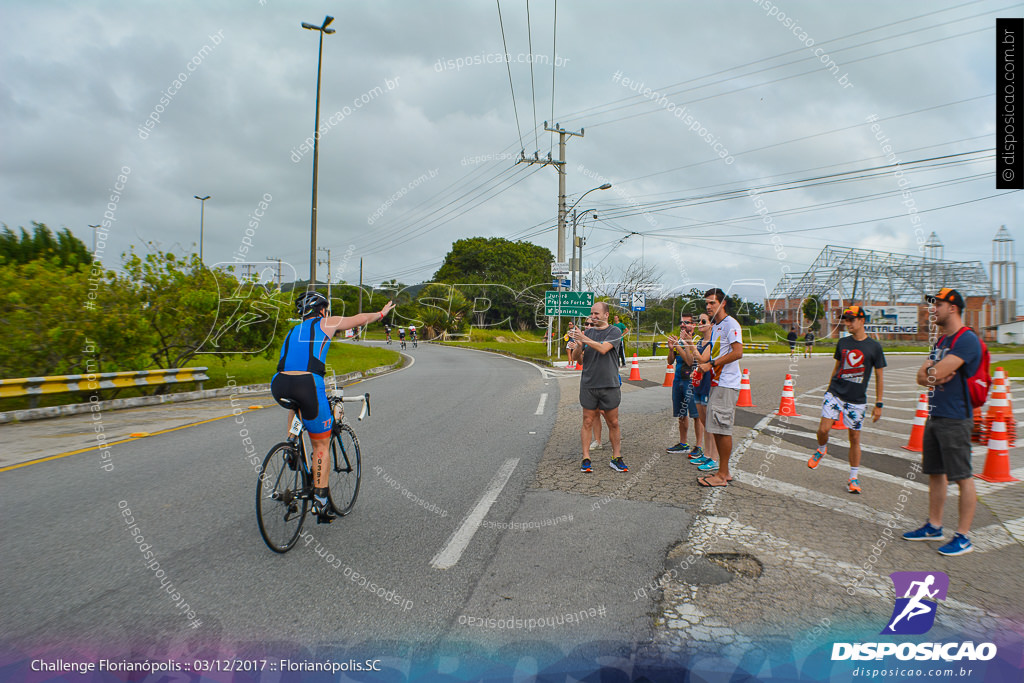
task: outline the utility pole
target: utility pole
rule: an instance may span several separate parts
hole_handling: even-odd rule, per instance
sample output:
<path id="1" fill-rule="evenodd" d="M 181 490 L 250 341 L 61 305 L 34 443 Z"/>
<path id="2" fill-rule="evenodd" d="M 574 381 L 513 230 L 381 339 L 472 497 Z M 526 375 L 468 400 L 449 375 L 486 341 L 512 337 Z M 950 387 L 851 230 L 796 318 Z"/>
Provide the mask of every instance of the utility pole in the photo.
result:
<path id="1" fill-rule="evenodd" d="M 278 258 L 272 257 L 267 257 L 266 260 L 269 261 L 277 261 L 277 281 L 278 291 L 281 291 L 281 266 L 282 260 Z"/>
<path id="2" fill-rule="evenodd" d="M 358 313 L 361 314 L 362 312 L 363 274 L 363 259 L 361 256 L 360 261 L 360 266 L 359 289 L 359 296 Z"/>
<path id="3" fill-rule="evenodd" d="M 243 273 L 242 278 L 244 282 L 251 282 L 253 279 L 253 271 L 255 267 L 254 264 L 248 263 L 243 263 L 242 265 Z"/>
<path id="4" fill-rule="evenodd" d="M 537 151 L 532 159 L 525 157 L 525 152 L 521 152 L 521 157 L 516 163 L 525 163 L 555 166 L 559 176 L 558 219 L 556 261 L 560 263 L 565 261 L 566 186 L 566 174 L 565 145 L 567 136 L 584 137 L 584 128 L 577 132 L 568 131 L 556 123 L 554 129 L 550 128 L 547 121 L 544 121 L 544 131 L 559 133 L 559 160 L 554 160 L 548 155 L 546 159 L 540 159 Z M 551 355 L 551 344 L 550 335 L 552 319 L 549 315 L 549 338 L 547 351 L 549 356 Z M 558 336 L 561 337 L 560 330 L 561 316 L 558 320 Z M 559 343 L 557 352 L 560 359 L 560 352 L 561 344 Z M 556 291 L 561 292 L 562 287 L 558 287 Z"/>
<path id="5" fill-rule="evenodd" d="M 332 273 L 331 269 L 330 248 L 318 247 L 317 251 L 326 252 L 327 256 L 326 260 L 318 259 L 318 263 L 326 263 L 328 270 L 327 280 L 328 290 L 328 301 L 331 302 L 331 281 Z"/>

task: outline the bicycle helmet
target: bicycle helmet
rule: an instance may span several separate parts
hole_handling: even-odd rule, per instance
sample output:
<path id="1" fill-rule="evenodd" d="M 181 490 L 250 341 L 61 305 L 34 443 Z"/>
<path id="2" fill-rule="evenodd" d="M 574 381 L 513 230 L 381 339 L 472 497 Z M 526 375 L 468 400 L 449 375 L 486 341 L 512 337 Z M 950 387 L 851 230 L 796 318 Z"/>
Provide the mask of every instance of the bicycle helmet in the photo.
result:
<path id="1" fill-rule="evenodd" d="M 295 302 L 297 315 L 304 320 L 317 315 L 329 305 L 327 298 L 321 293 L 314 291 L 308 291 L 299 295 Z"/>

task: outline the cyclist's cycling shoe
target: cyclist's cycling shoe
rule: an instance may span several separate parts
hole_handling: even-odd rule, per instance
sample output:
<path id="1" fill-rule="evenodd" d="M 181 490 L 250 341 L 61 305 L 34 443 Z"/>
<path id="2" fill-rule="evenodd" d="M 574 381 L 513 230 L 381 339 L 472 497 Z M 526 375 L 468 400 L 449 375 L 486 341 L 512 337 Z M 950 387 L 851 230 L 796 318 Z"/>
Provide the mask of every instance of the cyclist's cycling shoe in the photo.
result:
<path id="1" fill-rule="evenodd" d="M 331 509 L 331 505 L 328 500 L 313 496 L 312 511 L 317 517 L 317 524 L 323 524 L 330 523 L 336 518 Z"/>

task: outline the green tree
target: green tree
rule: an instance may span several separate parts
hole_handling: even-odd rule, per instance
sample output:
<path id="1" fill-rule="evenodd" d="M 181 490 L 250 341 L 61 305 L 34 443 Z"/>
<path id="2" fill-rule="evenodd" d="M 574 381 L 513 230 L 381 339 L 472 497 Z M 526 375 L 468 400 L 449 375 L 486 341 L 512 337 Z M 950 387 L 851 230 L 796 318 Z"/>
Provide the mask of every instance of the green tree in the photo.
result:
<path id="1" fill-rule="evenodd" d="M 524 329 L 533 324 L 537 306 L 543 303 L 543 293 L 551 282 L 550 265 L 553 259 L 550 250 L 525 242 L 515 242 L 500 238 L 474 237 L 456 241 L 433 279 L 437 282 L 467 285 L 458 289 L 470 302 L 477 299 L 486 300 L 489 305 L 480 307 L 474 323 L 479 326 L 504 324 L 508 322 L 514 329 Z"/>
<path id="2" fill-rule="evenodd" d="M 5 225 L 0 235 L 0 264 L 22 264 L 41 259 L 50 260 L 54 258 L 61 267 L 68 266 L 87 265 L 92 263 L 92 255 L 83 243 L 66 228 L 61 229 L 55 236 L 45 224 L 33 222 L 33 231 L 31 235 L 22 227 L 18 236 Z"/>
<path id="3" fill-rule="evenodd" d="M 801 307 L 802 314 L 805 320 L 809 321 L 809 326 L 812 331 L 817 332 L 820 328 L 821 323 L 824 319 L 825 313 L 825 308 L 817 295 L 811 295 L 805 299 Z"/>
<path id="4" fill-rule="evenodd" d="M 422 339 L 445 338 L 463 332 L 467 329 L 474 304 L 464 296 L 458 287 L 433 282 L 421 290 L 411 316 L 404 314 L 405 319 L 416 322 L 424 328 Z"/>

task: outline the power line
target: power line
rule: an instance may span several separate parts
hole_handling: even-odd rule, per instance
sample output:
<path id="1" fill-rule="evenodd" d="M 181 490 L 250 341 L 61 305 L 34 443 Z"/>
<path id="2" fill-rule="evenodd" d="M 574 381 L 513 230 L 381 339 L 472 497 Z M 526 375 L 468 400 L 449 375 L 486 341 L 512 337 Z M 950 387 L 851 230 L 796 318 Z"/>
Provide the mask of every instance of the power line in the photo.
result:
<path id="1" fill-rule="evenodd" d="M 524 150 L 524 148 L 518 116 L 510 67 L 510 61 L 507 57 L 505 60 L 507 68 L 514 110 L 517 129 L 519 135 L 520 147 Z M 508 51 L 503 26 L 500 7 L 500 0 L 496 0 L 503 43 L 504 51 L 505 55 L 508 55 Z"/>
<path id="2" fill-rule="evenodd" d="M 557 32 L 557 0 L 554 0 L 553 38 L 553 45 L 551 58 L 552 64 L 552 79 L 551 102 L 551 116 L 550 121 L 554 121 L 555 93 L 555 65 L 557 58 L 556 40 Z M 549 132 L 549 155 L 553 150 L 553 138 L 554 132 Z"/>
<path id="3" fill-rule="evenodd" d="M 531 91 L 533 99 L 533 111 L 535 126 L 534 130 L 535 138 L 535 149 L 539 152 L 539 144 L 537 134 L 537 125 L 536 102 L 534 83 L 533 53 L 532 46 L 532 30 L 530 21 L 529 0 L 526 0 L 526 8 L 528 28 L 528 46 L 530 58 L 530 71 Z"/>

